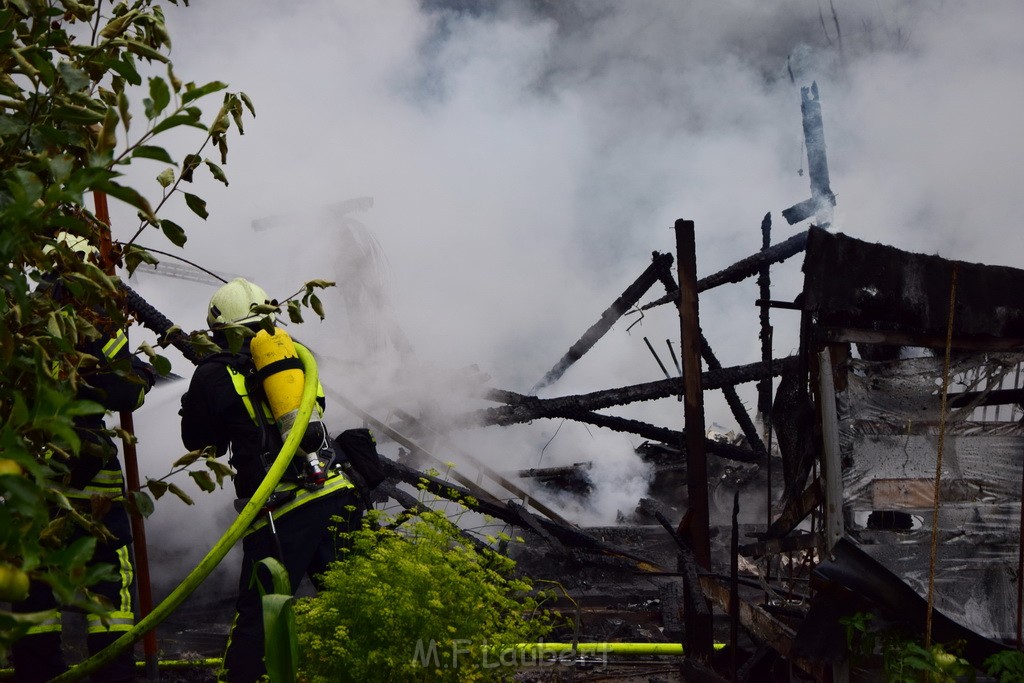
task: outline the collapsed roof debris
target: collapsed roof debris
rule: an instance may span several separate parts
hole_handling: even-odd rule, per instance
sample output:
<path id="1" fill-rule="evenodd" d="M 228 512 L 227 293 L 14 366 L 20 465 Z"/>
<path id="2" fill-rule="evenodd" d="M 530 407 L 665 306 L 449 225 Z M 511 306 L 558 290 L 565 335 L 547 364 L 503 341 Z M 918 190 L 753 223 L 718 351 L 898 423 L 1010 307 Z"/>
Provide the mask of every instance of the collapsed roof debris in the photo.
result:
<path id="1" fill-rule="evenodd" d="M 569 599 L 556 605 L 577 616 L 575 637 L 683 640 L 688 657 L 678 670 L 709 679 L 760 680 L 781 657 L 816 681 L 832 680 L 850 667 L 839 619 L 859 611 L 876 611 L 888 621 L 967 642 L 966 657 L 976 666 L 993 650 L 1021 642 L 1022 571 L 1020 482 L 1023 468 L 1024 271 L 914 254 L 811 226 L 771 246 L 771 214 L 762 221 L 762 250 L 702 279 L 695 279 L 695 253 L 659 254 L 526 395 L 502 389 L 484 389 L 478 398 L 498 404 L 438 420 L 394 410 L 395 424 L 379 419 L 338 395 L 329 394 L 401 449 L 382 492 L 410 511 L 419 502 L 401 487 L 423 485 L 436 496 L 460 501 L 476 512 L 505 521 L 536 541 L 516 551 L 520 567 L 535 577 L 560 582 Z M 468 452 L 457 455 L 480 475 L 449 471 L 456 484 L 423 470 L 443 464 L 426 445 L 456 429 L 505 426 L 542 419 L 564 419 L 632 434 L 646 440 L 637 453 L 655 469 L 655 486 L 619 526 L 583 530 L 542 501 L 544 480 L 581 497 L 591 493 L 587 477 L 602 467 L 600 455 L 574 465 L 499 473 Z M 537 391 L 552 386 L 631 310 L 642 312 L 670 303 L 680 307 L 682 376 L 581 394 L 539 399 Z M 698 293 L 758 276 L 761 360 L 722 368 L 696 321 Z M 830 225 L 835 198 L 828 177 L 817 87 L 801 91 L 812 197 L 782 212 L 790 224 L 814 217 L 819 227 Z M 687 426 L 682 430 L 596 411 L 686 394 Z M 702 394 L 722 389 L 743 438 L 712 438 L 704 431 Z M 805 251 L 803 290 L 791 303 L 771 300 L 769 268 Z M 770 308 L 799 310 L 799 351 L 792 357 L 772 358 Z M 760 433 L 735 392 L 736 385 L 758 382 Z M 143 323 L 163 334 L 170 324 L 129 291 L 129 302 Z M 764 500 L 765 516 L 758 524 L 738 520 L 740 494 Z M 708 490 L 717 509 L 732 511 L 728 520 L 713 521 L 708 513 Z M 641 306 L 640 301 L 659 282 L 668 293 Z M 730 645 L 728 661 L 714 655 L 712 640 Z M 674 260 L 681 268 L 678 284 L 670 272 Z M 187 350 L 181 336 L 166 341 Z M 772 398 L 772 378 L 782 378 Z"/>

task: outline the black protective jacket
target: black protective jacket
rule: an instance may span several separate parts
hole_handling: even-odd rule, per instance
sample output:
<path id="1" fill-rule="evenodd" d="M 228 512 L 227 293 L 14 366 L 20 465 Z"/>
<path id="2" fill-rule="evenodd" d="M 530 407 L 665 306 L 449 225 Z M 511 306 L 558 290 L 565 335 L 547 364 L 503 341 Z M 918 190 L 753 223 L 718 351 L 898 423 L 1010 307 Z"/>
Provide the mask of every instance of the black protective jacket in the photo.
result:
<path id="1" fill-rule="evenodd" d="M 84 400 L 94 401 L 110 412 L 132 411 L 142 405 L 145 395 L 154 386 L 155 372 L 152 367 L 131 354 L 124 331 L 98 326 L 103 336 L 80 345 L 77 349 L 98 359 L 98 363 L 82 372 L 76 398 Z M 75 431 L 82 440 L 82 454 L 70 463 L 70 487 L 75 490 L 85 489 L 103 468 L 119 469 L 116 446 L 108 434 L 104 433 L 106 426 L 104 413 L 74 417 Z M 60 277 L 49 273 L 44 278 L 36 294 L 74 305 Z M 107 316 L 101 309 L 96 315 L 101 320 Z"/>
<path id="2" fill-rule="evenodd" d="M 210 446 L 214 447 L 218 456 L 231 451 L 229 463 L 236 471 L 235 482 L 236 496 L 241 499 L 250 498 L 263 480 L 269 460 L 276 456 L 282 444 L 279 432 L 271 419 L 266 428 L 261 427 L 251 416 L 229 373 L 229 366 L 244 374 L 251 370 L 252 360 L 246 343 L 240 354 L 218 353 L 204 359 L 197 367 L 192 377 L 188 391 L 183 395 L 180 410 L 182 443 L 190 450 L 198 450 Z M 255 408 L 259 411 L 258 396 L 250 398 Z"/>

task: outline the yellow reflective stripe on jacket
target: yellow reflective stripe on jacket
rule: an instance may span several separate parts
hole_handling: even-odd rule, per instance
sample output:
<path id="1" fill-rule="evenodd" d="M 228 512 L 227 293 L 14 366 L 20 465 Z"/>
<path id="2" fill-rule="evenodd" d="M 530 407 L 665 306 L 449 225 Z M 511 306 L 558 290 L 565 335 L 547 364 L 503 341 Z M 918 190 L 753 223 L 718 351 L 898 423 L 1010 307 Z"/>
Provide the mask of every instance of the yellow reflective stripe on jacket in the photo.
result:
<path id="1" fill-rule="evenodd" d="M 232 381 L 233 386 L 236 392 L 241 398 L 251 419 L 258 424 L 258 422 L 252 400 L 250 399 L 246 385 L 246 377 L 228 364 L 227 369 Z M 323 409 L 321 405 L 321 399 L 325 399 L 325 394 L 322 386 L 318 381 L 317 394 L 317 401 L 315 405 L 318 415 L 322 417 L 323 413 Z M 263 413 L 271 423 L 275 422 L 274 418 L 270 409 L 266 404 L 261 402 Z"/>
<path id="2" fill-rule="evenodd" d="M 55 632 L 60 633 L 62 629 L 61 615 L 59 611 L 54 610 L 53 615 L 40 622 L 29 627 L 25 633 L 28 635 L 35 635 Z"/>
<path id="3" fill-rule="evenodd" d="M 257 417 L 246 387 L 245 376 L 229 365 L 226 366 L 234 388 L 236 392 L 240 396 L 251 419 L 258 424 Z M 263 413 L 271 422 L 275 421 L 269 408 L 266 404 L 262 404 Z"/>
<path id="4" fill-rule="evenodd" d="M 87 615 L 87 627 L 88 633 L 126 632 L 132 629 L 135 622 L 132 604 L 132 595 L 131 588 L 134 578 L 134 573 L 127 545 L 117 549 L 120 588 L 119 593 L 119 602 L 115 610 L 103 616 L 92 614 Z"/>
<path id="5" fill-rule="evenodd" d="M 95 495 L 107 496 L 116 501 L 123 500 L 123 494 L 125 489 L 123 473 L 120 468 L 116 469 L 101 469 L 83 489 L 72 489 L 64 492 L 68 498 L 87 499 Z"/>
<path id="6" fill-rule="evenodd" d="M 114 358 L 117 353 L 126 345 L 128 340 L 126 332 L 122 330 L 119 330 L 116 335 L 105 344 L 102 348 L 102 352 L 105 358 L 110 359 Z"/>
<path id="7" fill-rule="evenodd" d="M 340 472 L 329 476 L 323 487 L 315 490 L 310 490 L 303 488 L 299 489 L 294 499 L 272 511 L 272 514 L 276 517 L 283 515 L 300 506 L 317 499 L 347 488 L 355 488 Z M 246 534 L 247 535 L 266 526 L 267 522 L 265 516 L 259 518 L 251 524 Z M 289 484 L 288 488 L 298 488 L 296 484 Z M 283 488 L 279 485 L 278 490 L 289 490 Z"/>

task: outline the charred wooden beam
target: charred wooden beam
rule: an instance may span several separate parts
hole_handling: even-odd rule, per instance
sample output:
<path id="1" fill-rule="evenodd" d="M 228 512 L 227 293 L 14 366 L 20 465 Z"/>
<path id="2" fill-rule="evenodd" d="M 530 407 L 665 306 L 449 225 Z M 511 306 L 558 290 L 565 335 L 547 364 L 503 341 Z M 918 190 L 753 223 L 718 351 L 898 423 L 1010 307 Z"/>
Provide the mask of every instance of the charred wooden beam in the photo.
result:
<path id="1" fill-rule="evenodd" d="M 794 235 L 782 242 L 749 256 L 718 272 L 697 281 L 697 291 L 702 292 L 725 284 L 738 282 L 758 274 L 762 266 L 784 261 L 807 248 L 808 232 L 802 232 Z M 642 311 L 666 304 L 676 302 L 680 293 L 676 290 L 654 301 L 639 307 Z"/>
<path id="2" fill-rule="evenodd" d="M 791 498 L 779 517 L 770 525 L 765 534 L 765 538 L 776 538 L 786 535 L 795 528 L 813 510 L 824 502 L 824 489 L 821 481 L 818 477 L 804 491 L 799 498 Z"/>
<path id="3" fill-rule="evenodd" d="M 446 463 L 422 447 L 393 428 L 377 419 L 341 395 L 328 389 L 328 395 L 369 424 L 401 445 L 426 457 L 440 467 L 447 468 Z M 525 500 L 529 499 L 529 495 L 519 487 L 497 472 L 470 454 L 458 451 L 459 455 L 480 469 L 486 475 L 512 493 Z M 475 496 L 494 499 L 492 495 L 475 483 L 458 472 L 452 471 L 451 476 L 473 490 Z M 561 516 L 543 504 L 533 501 L 533 506 L 553 520 L 568 524 Z"/>
<path id="4" fill-rule="evenodd" d="M 557 416 L 566 411 L 595 410 L 647 400 L 653 400 L 678 395 L 683 389 L 682 378 L 676 378 L 583 394 L 547 399 L 527 397 L 513 405 L 477 410 L 454 418 L 452 424 L 457 427 L 466 427 L 486 425 L 506 425 L 526 422 L 543 417 Z M 717 389 L 725 386 L 757 381 L 770 374 L 779 376 L 795 359 L 773 359 L 770 364 L 759 362 L 702 373 L 702 382 L 704 390 Z"/>
<path id="5" fill-rule="evenodd" d="M 741 545 L 738 552 L 746 557 L 755 557 L 808 550 L 814 549 L 823 552 L 825 548 L 825 536 L 820 533 L 808 533 L 773 539 L 767 541 Z"/>
<path id="6" fill-rule="evenodd" d="M 516 476 L 523 478 L 547 478 L 581 476 L 585 476 L 585 470 L 590 470 L 593 465 L 591 462 L 581 462 L 567 466 L 543 468 L 530 468 L 516 471 Z"/>
<path id="7" fill-rule="evenodd" d="M 654 251 L 651 264 L 619 297 L 602 315 L 599 321 L 590 327 L 583 335 L 549 371 L 531 388 L 530 393 L 535 394 L 541 389 L 557 381 L 567 369 L 588 351 L 602 337 L 607 333 L 618 319 L 627 311 L 632 308 L 659 278 L 659 272 L 671 267 L 673 260 L 672 254 L 660 254 Z"/>
<path id="8" fill-rule="evenodd" d="M 484 499 L 477 498 L 471 491 L 458 485 L 407 466 L 382 456 L 382 460 L 389 477 L 423 489 L 435 495 L 457 502 L 473 510 L 522 528 L 523 524 L 520 516 L 505 503 L 488 498 Z M 614 546 L 591 536 L 574 526 L 539 517 L 534 517 L 538 524 L 547 532 L 567 547 L 580 549 L 626 559 L 632 562 L 632 567 L 641 571 L 658 570 L 657 564 L 648 558 L 642 557 Z"/>
<path id="9" fill-rule="evenodd" d="M 812 661 L 794 654 L 793 647 L 796 635 L 795 631 L 778 620 L 756 605 L 741 599 L 739 606 L 740 621 L 754 639 L 771 647 L 777 652 L 813 676 L 816 681 L 823 682 L 830 679 L 830 674 L 820 662 Z M 701 577 L 701 585 L 706 595 L 724 611 L 728 612 L 730 607 L 729 589 L 710 577 Z"/>
<path id="10" fill-rule="evenodd" d="M 767 449 L 733 385 L 724 385 L 721 390 L 731 411 L 747 441 L 755 451 L 767 453 Z M 720 362 L 712 351 L 702 332 L 700 336 L 701 348 L 701 354 L 707 365 L 709 371 L 717 371 L 723 369 Z M 771 360 L 770 354 L 762 361 L 770 364 Z M 765 382 L 767 378 L 762 378 L 761 383 Z"/>
<path id="11" fill-rule="evenodd" d="M 935 349 L 944 349 L 947 341 L 943 335 L 920 334 L 905 332 L 831 327 L 818 329 L 818 337 L 821 341 L 829 343 L 857 343 L 880 344 L 900 346 L 910 346 Z M 955 350 L 991 352 L 1024 350 L 1024 337 L 1015 336 L 1007 337 L 983 337 L 961 336 L 950 339 L 950 347 Z"/>
<path id="12" fill-rule="evenodd" d="M 428 507 L 424 506 L 416 497 L 400 489 L 390 481 L 384 481 L 378 487 L 385 495 L 395 500 L 404 510 L 393 522 L 394 527 L 400 526 L 405 522 L 421 513 L 431 511 Z M 492 549 L 475 536 L 459 528 L 459 532 L 461 536 L 471 542 L 478 550 Z"/>
<path id="13" fill-rule="evenodd" d="M 685 441 L 685 431 L 672 430 L 636 420 L 605 415 L 595 412 L 582 411 L 567 413 L 558 416 L 618 431 L 636 434 L 652 441 L 657 441 L 677 448 Z M 765 459 L 764 453 L 712 439 L 705 438 L 704 443 L 706 451 L 720 457 L 741 462 L 760 463 Z"/>
<path id="14" fill-rule="evenodd" d="M 564 547 L 559 540 L 550 533 L 539 523 L 538 519 L 522 506 L 510 500 L 507 504 L 509 510 L 519 521 L 517 525 L 528 529 L 532 531 L 554 548 L 560 550 L 564 550 Z"/>

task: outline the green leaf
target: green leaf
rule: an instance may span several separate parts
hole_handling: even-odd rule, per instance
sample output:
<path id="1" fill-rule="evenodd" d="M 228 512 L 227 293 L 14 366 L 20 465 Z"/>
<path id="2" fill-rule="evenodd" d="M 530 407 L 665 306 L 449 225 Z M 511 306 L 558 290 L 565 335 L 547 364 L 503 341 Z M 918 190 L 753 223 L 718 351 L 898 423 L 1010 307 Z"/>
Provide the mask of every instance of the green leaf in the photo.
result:
<path id="1" fill-rule="evenodd" d="M 152 61 L 158 61 L 164 63 L 168 63 L 170 59 L 157 50 L 146 44 L 135 40 L 126 39 L 123 41 L 128 51 L 139 56 Z"/>
<path id="2" fill-rule="evenodd" d="M 129 109 L 129 101 L 126 95 L 122 91 L 118 96 L 117 105 L 120 116 L 126 132 L 129 130 L 131 118 L 132 118 Z"/>
<path id="3" fill-rule="evenodd" d="M 157 182 L 164 188 L 166 188 L 173 184 L 174 180 L 174 168 L 166 168 L 156 176 Z"/>
<path id="4" fill-rule="evenodd" d="M 225 478 L 231 478 L 235 475 L 235 471 L 229 466 L 219 461 L 213 457 L 209 457 L 205 460 L 207 467 L 214 473 L 218 485 L 223 486 L 223 482 Z"/>
<path id="5" fill-rule="evenodd" d="M 0 115 L 0 136 L 19 135 L 26 129 L 26 124 L 19 120 L 9 116 L 4 115 Z"/>
<path id="6" fill-rule="evenodd" d="M 161 229 L 165 236 L 176 246 L 181 247 L 185 244 L 187 237 L 184 229 L 176 223 L 168 219 L 162 219 L 160 222 Z"/>
<path id="7" fill-rule="evenodd" d="M 256 114 L 252 102 L 247 94 L 243 92 L 239 92 L 239 96 L 254 118 L 255 118 Z"/>
<path id="8" fill-rule="evenodd" d="M 149 517 L 155 510 L 155 506 L 151 497 L 144 491 L 130 491 L 129 494 L 131 503 L 141 516 L 145 518 Z"/>
<path id="9" fill-rule="evenodd" d="M 139 10 L 132 10 L 113 19 L 109 22 L 99 31 L 99 36 L 107 40 L 111 40 L 121 35 L 130 27 L 132 22 L 139 14 Z"/>
<path id="10" fill-rule="evenodd" d="M 94 184 L 93 189 L 105 192 L 109 195 L 127 203 L 142 212 L 150 222 L 156 223 L 158 220 L 155 215 L 149 202 L 136 190 L 130 187 L 119 185 L 111 181 L 102 181 Z"/>
<path id="11" fill-rule="evenodd" d="M 149 79 L 149 93 L 150 97 L 144 101 L 145 107 L 145 113 L 148 119 L 152 120 L 164 111 L 170 101 L 170 91 L 166 82 L 161 77 L 153 77 Z"/>
<path id="12" fill-rule="evenodd" d="M 145 145 L 140 145 L 135 148 L 132 153 L 132 158 L 142 158 L 155 160 L 171 164 L 176 164 L 165 149 L 161 147 Z"/>
<path id="13" fill-rule="evenodd" d="M 325 317 L 324 309 L 320 300 L 316 295 L 311 295 L 310 300 L 310 304 L 315 313 L 316 313 L 322 321 Z"/>
<path id="14" fill-rule="evenodd" d="M 196 154 L 187 154 L 182 164 L 181 175 L 182 180 L 189 182 L 193 182 L 193 171 L 201 164 L 201 157 Z"/>
<path id="15" fill-rule="evenodd" d="M 90 85 L 91 81 L 88 75 L 81 69 L 65 61 L 63 61 L 58 64 L 57 68 L 61 78 L 64 82 L 69 93 L 76 93 L 86 89 Z"/>
<path id="16" fill-rule="evenodd" d="M 303 322 L 300 303 L 297 301 L 287 301 L 287 307 L 289 318 L 292 323 L 299 324 Z"/>
<path id="17" fill-rule="evenodd" d="M 133 244 L 126 247 L 124 255 L 126 266 L 130 275 L 134 273 L 140 263 L 144 262 L 152 265 L 156 265 L 160 262 L 147 251 Z"/>
<path id="18" fill-rule="evenodd" d="M 201 458 L 204 457 L 204 449 L 198 449 L 187 453 L 179 458 L 172 464 L 172 468 L 187 467 Z"/>
<path id="19" fill-rule="evenodd" d="M 230 185 L 227 178 L 221 167 L 207 159 L 206 158 L 205 162 L 215 179 L 221 182 L 226 186 Z"/>
<path id="20" fill-rule="evenodd" d="M 187 206 L 198 216 L 204 220 L 208 218 L 208 212 L 206 208 L 206 201 L 196 195 L 189 193 L 184 193 Z"/>
<path id="21" fill-rule="evenodd" d="M 158 373 L 162 376 L 166 376 L 171 372 L 172 366 L 171 362 L 166 357 L 159 355 L 155 355 L 151 360 L 153 366 L 157 373 Z"/>
<path id="22" fill-rule="evenodd" d="M 208 472 L 204 471 L 190 471 L 189 474 L 201 489 L 206 492 L 212 492 L 216 489 L 216 485 Z"/>
<path id="23" fill-rule="evenodd" d="M 42 197 L 43 189 L 43 184 L 36 174 L 20 168 L 14 171 L 14 174 L 19 183 L 10 188 L 16 199 L 31 203 L 37 201 Z"/>
<path id="24" fill-rule="evenodd" d="M 181 99 L 182 104 L 195 100 L 204 96 L 227 88 L 227 84 L 217 81 L 213 81 L 200 87 L 186 86 L 186 91 L 182 94 Z"/>
<path id="25" fill-rule="evenodd" d="M 183 490 L 175 484 L 171 483 L 169 487 L 170 492 L 176 496 L 188 505 L 194 505 L 193 499 Z"/>
<path id="26" fill-rule="evenodd" d="M 153 127 L 152 134 L 156 135 L 178 126 L 185 125 L 205 130 L 205 126 L 193 116 L 189 114 L 174 114 L 162 120 Z"/>
<path id="27" fill-rule="evenodd" d="M 159 500 L 169 488 L 169 484 L 163 481 L 147 478 L 146 486 L 152 493 L 154 499 Z"/>

